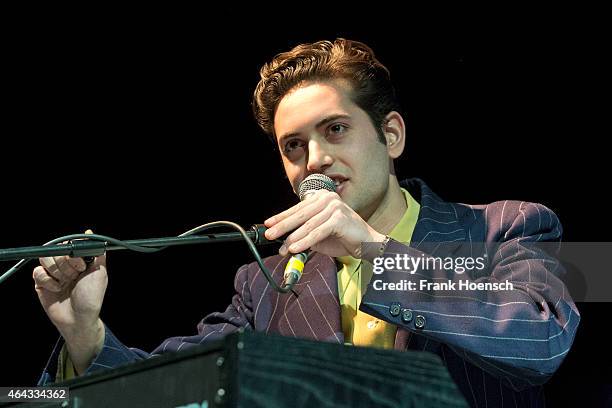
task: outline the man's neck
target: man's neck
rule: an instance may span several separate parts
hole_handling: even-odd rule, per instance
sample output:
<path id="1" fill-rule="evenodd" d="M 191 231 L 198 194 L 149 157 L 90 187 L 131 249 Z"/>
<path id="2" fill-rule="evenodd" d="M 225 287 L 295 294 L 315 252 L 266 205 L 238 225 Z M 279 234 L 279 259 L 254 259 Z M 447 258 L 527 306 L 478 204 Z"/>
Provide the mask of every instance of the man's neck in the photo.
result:
<path id="1" fill-rule="evenodd" d="M 367 220 L 368 224 L 377 231 L 382 234 L 389 234 L 402 218 L 407 209 L 406 199 L 395 176 L 391 175 L 387 192 L 381 203 L 373 214 Z"/>

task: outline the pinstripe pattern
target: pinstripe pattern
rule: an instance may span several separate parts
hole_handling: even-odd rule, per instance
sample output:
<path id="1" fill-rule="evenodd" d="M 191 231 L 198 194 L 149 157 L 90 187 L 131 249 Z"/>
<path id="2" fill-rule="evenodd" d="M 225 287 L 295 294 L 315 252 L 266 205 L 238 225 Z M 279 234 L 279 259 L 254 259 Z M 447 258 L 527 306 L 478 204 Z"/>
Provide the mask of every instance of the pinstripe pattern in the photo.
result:
<path id="1" fill-rule="evenodd" d="M 361 309 L 375 316 L 397 324 L 411 333 L 406 349 L 431 351 L 440 355 L 468 401 L 472 406 L 544 406 L 543 384 L 556 370 L 571 347 L 580 318 L 578 311 L 558 276 L 563 268 L 547 255 L 525 247 L 526 242 L 561 241 L 561 225 L 552 211 L 538 204 L 513 201 L 498 202 L 484 206 L 474 206 L 442 202 L 421 180 L 410 180 L 407 187 L 415 197 L 421 196 L 421 212 L 410 246 L 391 241 L 386 250 L 386 255 L 405 254 L 417 256 L 421 253 L 435 254 L 444 242 L 444 248 L 456 246 L 468 256 L 477 257 L 486 255 L 489 263 L 485 274 L 470 276 L 440 271 L 417 272 L 413 275 L 398 271 L 388 271 L 378 277 L 384 281 L 428 279 L 432 281 L 467 280 L 482 282 L 510 280 L 516 290 L 504 292 L 406 292 L 384 292 L 368 290 L 362 302 Z M 417 329 L 413 321 L 407 324 L 389 314 L 389 304 L 396 302 L 427 318 L 424 329 Z"/>
<path id="2" fill-rule="evenodd" d="M 481 206 L 448 203 L 441 200 L 418 178 L 401 183 L 422 206 L 410 246 L 391 241 L 386 250 L 387 255 L 420 252 L 434 254 L 443 242 L 469 249 L 469 256 L 487 255 L 490 267 L 486 275 L 470 277 L 483 282 L 494 279 L 512 281 L 517 289 L 501 296 L 498 292 L 462 292 L 462 300 L 452 293 L 379 292 L 368 289 L 360 309 L 398 326 L 394 347 L 399 350 L 424 350 L 438 354 L 446 364 L 453 378 L 471 405 L 485 407 L 544 406 L 544 394 L 541 386 L 557 368 L 571 346 L 580 318 L 575 306 L 557 275 L 562 268 L 545 255 L 526 250 L 521 244 L 525 242 L 561 240 L 561 226 L 556 216 L 546 207 L 532 203 L 507 201 Z M 242 327 L 285 335 L 340 343 L 344 342 L 337 291 L 337 266 L 332 258 L 317 253 L 307 262 L 302 280 L 295 286 L 295 294 L 280 294 L 272 290 L 255 262 L 238 269 L 234 282 L 236 293 L 225 312 L 208 314 L 198 325 L 197 335 L 169 338 L 150 354 L 124 346 L 107 327 L 104 348 L 89 368 L 89 372 L 172 351 L 183 350 L 208 340 L 218 339 Z M 406 324 L 388 314 L 391 302 L 398 302 L 427 318 L 424 329 L 416 329 L 413 322 Z M 276 256 L 263 260 L 278 283 L 282 278 L 282 270 L 288 258 Z M 52 382 L 59 346 L 58 344 L 39 383 Z M 435 270 L 430 278 L 447 280 L 453 277 Z M 419 273 L 408 275 L 403 273 L 402 279 L 418 279 Z"/>

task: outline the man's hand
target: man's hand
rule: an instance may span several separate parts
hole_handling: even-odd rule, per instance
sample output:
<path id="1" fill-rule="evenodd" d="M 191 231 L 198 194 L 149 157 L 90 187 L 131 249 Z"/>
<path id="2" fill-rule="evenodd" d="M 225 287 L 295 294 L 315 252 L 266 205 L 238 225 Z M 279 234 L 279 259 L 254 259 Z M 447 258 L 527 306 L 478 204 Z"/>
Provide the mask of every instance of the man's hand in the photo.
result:
<path id="1" fill-rule="evenodd" d="M 36 267 L 33 272 L 36 292 L 43 307 L 51 321 L 57 328 L 65 340 L 69 353 L 77 371 L 82 372 L 89 364 L 91 360 L 101 349 L 104 337 L 104 330 L 99 315 L 108 281 L 106 266 L 106 258 L 104 255 L 95 258 L 89 266 L 80 258 L 71 258 L 67 256 L 40 258 L 41 266 Z"/>
<path id="2" fill-rule="evenodd" d="M 269 229 L 264 233 L 267 239 L 272 240 L 293 231 L 287 238 L 278 252 L 284 256 L 288 253 L 296 254 L 309 249 L 334 257 L 349 256 L 361 258 L 361 248 L 363 242 L 382 242 L 386 237 L 372 228 L 335 193 L 324 190 L 320 190 L 305 200 L 287 210 L 268 219 L 264 223 Z"/>

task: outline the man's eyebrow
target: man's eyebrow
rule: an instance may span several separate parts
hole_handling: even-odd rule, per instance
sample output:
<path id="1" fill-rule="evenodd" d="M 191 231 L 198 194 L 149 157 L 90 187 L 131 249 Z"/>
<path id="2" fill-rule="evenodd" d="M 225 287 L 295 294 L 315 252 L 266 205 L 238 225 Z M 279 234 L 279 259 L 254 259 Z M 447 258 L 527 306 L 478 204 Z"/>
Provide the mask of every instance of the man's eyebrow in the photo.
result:
<path id="1" fill-rule="evenodd" d="M 351 117 L 350 115 L 346 114 L 335 114 L 326 117 L 319 121 L 315 126 L 317 128 L 321 127 L 329 123 L 339 119 L 350 119 Z M 288 138 L 299 136 L 300 132 L 291 132 L 293 133 L 288 133 L 283 135 L 278 138 L 279 142 L 279 143 L 283 141 Z"/>
<path id="2" fill-rule="evenodd" d="M 316 128 L 318 128 L 323 126 L 329 123 L 339 119 L 351 119 L 350 115 L 346 114 L 335 114 L 327 117 L 323 119 L 316 124 Z"/>

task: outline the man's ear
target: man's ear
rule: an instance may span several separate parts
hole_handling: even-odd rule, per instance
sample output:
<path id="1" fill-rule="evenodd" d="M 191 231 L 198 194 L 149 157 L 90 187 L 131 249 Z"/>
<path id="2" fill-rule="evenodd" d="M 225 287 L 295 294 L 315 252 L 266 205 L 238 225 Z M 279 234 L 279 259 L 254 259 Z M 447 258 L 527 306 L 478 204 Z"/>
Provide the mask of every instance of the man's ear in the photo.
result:
<path id="1" fill-rule="evenodd" d="M 398 158 L 403 152 L 405 145 L 405 123 L 400 113 L 393 111 L 386 115 L 384 123 L 382 128 L 386 141 L 387 148 L 389 156 L 392 159 Z"/>

